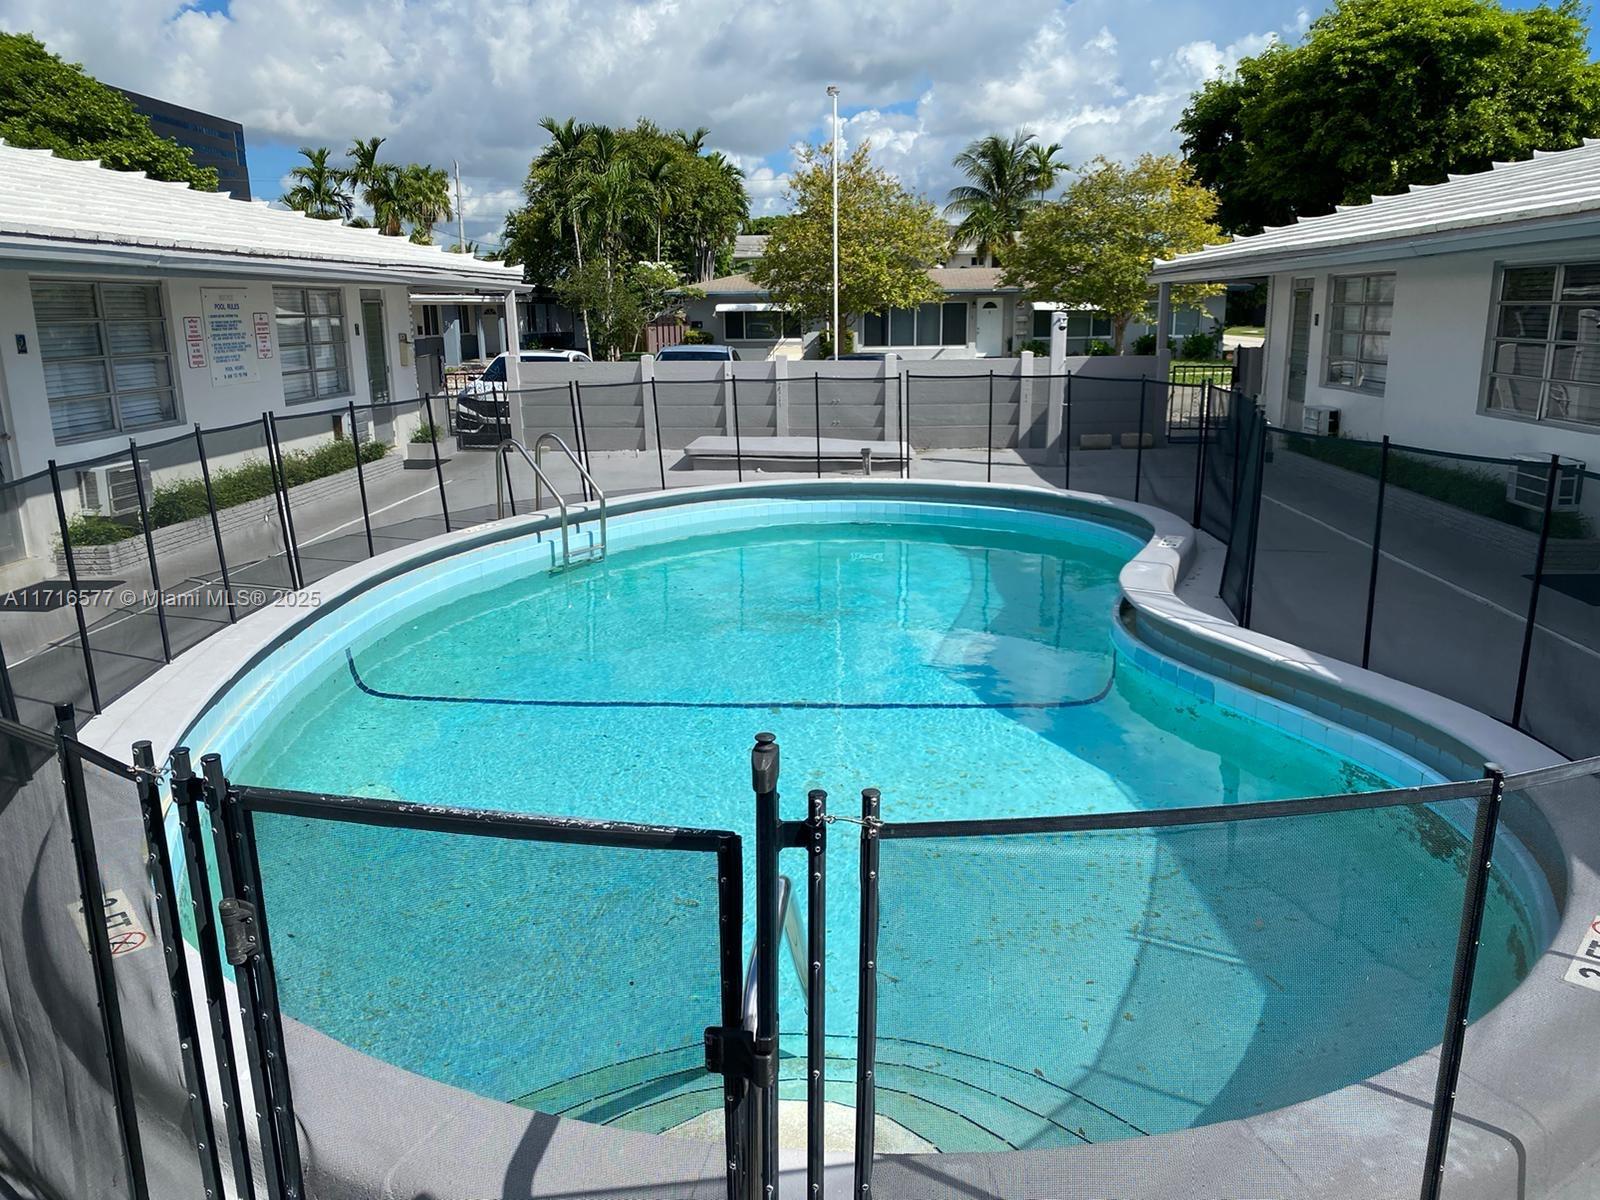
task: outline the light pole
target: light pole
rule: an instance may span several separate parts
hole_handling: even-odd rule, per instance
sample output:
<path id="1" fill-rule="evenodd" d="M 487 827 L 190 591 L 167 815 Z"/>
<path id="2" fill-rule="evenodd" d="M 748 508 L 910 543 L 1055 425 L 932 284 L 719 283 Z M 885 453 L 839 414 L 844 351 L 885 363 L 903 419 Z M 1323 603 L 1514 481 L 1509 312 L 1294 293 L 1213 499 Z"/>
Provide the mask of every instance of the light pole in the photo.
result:
<path id="1" fill-rule="evenodd" d="M 838 185 L 840 140 L 838 116 L 838 98 L 840 90 L 837 86 L 829 85 L 826 90 L 832 101 L 833 136 L 831 157 L 832 177 L 832 356 L 835 361 L 839 359 L 841 337 L 839 305 L 839 224 Z"/>

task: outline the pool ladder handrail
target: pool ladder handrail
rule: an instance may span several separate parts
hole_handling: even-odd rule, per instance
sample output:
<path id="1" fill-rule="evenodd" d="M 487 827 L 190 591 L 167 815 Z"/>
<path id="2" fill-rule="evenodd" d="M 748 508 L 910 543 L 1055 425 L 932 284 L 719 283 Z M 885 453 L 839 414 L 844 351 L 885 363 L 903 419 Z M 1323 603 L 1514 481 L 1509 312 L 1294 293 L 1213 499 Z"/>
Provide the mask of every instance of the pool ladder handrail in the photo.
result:
<path id="1" fill-rule="evenodd" d="M 598 544 L 580 557 L 578 561 L 597 561 L 605 557 L 607 545 L 607 498 L 577 457 L 558 435 L 547 431 L 536 438 L 533 453 L 521 442 L 513 438 L 504 439 L 496 448 L 496 503 L 497 519 L 505 516 L 506 499 L 510 495 L 506 467 L 506 456 L 514 448 L 535 473 L 535 510 L 542 508 L 542 490 L 548 487 L 558 507 L 562 546 L 562 568 L 570 567 L 573 563 L 569 533 L 570 511 L 567 503 L 542 469 L 542 452 L 547 441 L 554 443 L 570 461 L 593 494 L 598 505 L 600 527 Z M 512 512 L 515 516 L 515 501 L 511 499 Z"/>
<path id="2" fill-rule="evenodd" d="M 793 901 L 793 883 L 787 875 L 780 875 L 778 880 L 779 894 L 778 910 L 779 919 L 802 995 L 809 1006 L 809 977 L 806 968 L 807 938 L 799 913 Z M 752 948 L 748 961 L 743 990 L 743 1014 L 745 1027 L 752 1030 L 755 1026 L 758 985 L 756 950 Z"/>

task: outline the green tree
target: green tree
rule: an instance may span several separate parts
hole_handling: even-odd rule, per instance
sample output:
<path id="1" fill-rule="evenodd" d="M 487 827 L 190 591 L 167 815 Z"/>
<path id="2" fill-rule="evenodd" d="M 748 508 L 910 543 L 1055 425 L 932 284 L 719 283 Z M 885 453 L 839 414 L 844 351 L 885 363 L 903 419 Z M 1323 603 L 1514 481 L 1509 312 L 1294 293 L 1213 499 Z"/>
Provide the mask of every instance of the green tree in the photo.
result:
<path id="1" fill-rule="evenodd" d="M 65 158 L 77 160 L 98 159 L 108 168 L 146 172 L 151 178 L 189 183 L 198 190 L 216 191 L 216 170 L 196 166 L 188 149 L 155 133 L 148 118 L 138 113 L 123 94 L 95 80 L 78 65 L 65 62 L 30 35 L 0 32 L 0 138 L 13 146 L 51 150 Z"/>
<path id="2" fill-rule="evenodd" d="M 951 241 L 954 245 L 974 245 L 980 258 L 993 254 L 1003 258 L 1005 249 L 1012 246 L 1025 214 L 1036 202 L 1035 194 L 1054 183 L 1054 164 L 1048 170 L 1049 185 L 1041 183 L 1041 163 L 1034 134 L 1024 130 L 1008 136 L 994 134 L 972 141 L 952 162 L 969 181 L 950 190 L 945 213 L 958 222 Z"/>
<path id="3" fill-rule="evenodd" d="M 368 139 L 356 139 L 345 152 L 349 163 L 342 171 L 343 178 L 359 199 L 376 213 L 381 194 L 389 182 L 385 179 L 386 169 L 378 160 L 379 149 L 386 139 L 375 136 Z M 382 228 L 382 222 L 374 220 L 376 225 Z"/>
<path id="4" fill-rule="evenodd" d="M 925 269 L 943 258 L 948 244 L 948 229 L 932 203 L 909 192 L 893 174 L 872 165 L 869 145 L 864 142 L 839 164 L 839 305 L 841 314 L 880 312 L 889 307 L 910 307 L 937 300 L 942 294 Z M 786 194 L 793 211 L 776 221 L 762 257 L 750 274 L 779 304 L 809 323 L 832 322 L 832 234 L 831 145 L 803 148 Z"/>
<path id="5" fill-rule="evenodd" d="M 288 173 L 295 183 L 281 198 L 287 206 L 317 219 L 334 220 L 349 218 L 353 202 L 344 189 L 342 172 L 329 164 L 330 150 L 326 147 L 301 147 L 299 153 L 307 160 L 306 164 L 294 168 Z"/>
<path id="6" fill-rule="evenodd" d="M 1038 199 L 1042 202 L 1050 191 L 1056 186 L 1060 172 L 1067 169 L 1066 165 L 1058 156 L 1062 148 L 1057 142 L 1047 146 L 1041 143 L 1035 142 L 1028 147 L 1028 164 L 1033 176 L 1033 183 Z"/>
<path id="7" fill-rule="evenodd" d="M 1600 66 L 1590 61 L 1583 10 L 1576 0 L 1512 11 L 1491 0 L 1338 0 L 1295 46 L 1275 45 L 1195 92 L 1178 125 L 1187 162 L 1220 199 L 1219 222 L 1228 231 L 1242 233 L 1330 212 L 1336 207 L 1486 169 L 1492 162 L 1524 158 L 1537 149 L 1569 149 L 1600 129 Z"/>
<path id="8" fill-rule="evenodd" d="M 1069 185 L 1060 200 L 1037 206 L 1025 217 L 1018 243 L 1006 258 L 1004 279 L 1031 298 L 1086 306 L 1106 312 L 1111 317 L 1115 349 L 1121 353 L 1128 325 L 1149 310 L 1149 274 L 1154 260 L 1197 250 L 1222 238 L 1214 222 L 1216 199 L 1176 157 L 1146 155 L 1130 167 L 1100 159 Z M 1221 289 L 1207 285 L 1192 285 L 1172 289 L 1175 304 L 1196 304 Z"/>
<path id="9" fill-rule="evenodd" d="M 449 175 L 444 169 L 425 164 L 411 163 L 400 169 L 398 182 L 401 215 L 413 225 L 412 240 L 425 244 L 432 244 L 432 229 L 440 222 L 449 220 L 454 216 L 451 204 Z"/>

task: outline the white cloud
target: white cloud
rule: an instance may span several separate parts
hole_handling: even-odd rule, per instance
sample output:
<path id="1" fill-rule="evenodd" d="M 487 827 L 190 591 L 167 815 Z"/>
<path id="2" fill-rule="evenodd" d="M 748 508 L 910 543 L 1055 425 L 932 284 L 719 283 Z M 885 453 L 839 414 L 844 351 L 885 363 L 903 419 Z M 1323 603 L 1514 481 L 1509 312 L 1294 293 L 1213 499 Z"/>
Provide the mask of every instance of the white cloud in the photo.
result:
<path id="1" fill-rule="evenodd" d="M 0 28 L 31 31 L 103 79 L 242 121 L 250 140 L 346 146 L 355 136 L 384 135 L 393 156 L 462 165 L 470 237 L 497 226 L 544 137 L 536 121 L 548 113 L 624 124 L 644 114 L 667 127 L 709 125 L 713 143 L 745 168 L 756 213 L 780 205 L 792 143 L 826 136 L 828 82 L 841 85 L 846 141 L 871 138 L 879 160 L 937 200 L 954 181 L 949 159 L 968 141 L 990 131 L 1025 127 L 1062 144 L 1068 161 L 1174 149 L 1172 126 L 1192 87 L 1278 36 L 1297 37 L 1311 17 L 1303 7 L 1280 0 L 1224 8 L 1147 0 L 990 0 L 981 6 L 922 0 L 867 6 L 822 0 L 806 9 L 718 0 L 464 0 L 444 6 L 389 0 L 232 0 L 224 12 L 203 12 L 170 0 L 122 0 L 110 20 L 103 0 L 0 0 Z M 1224 43 L 1214 37 L 1231 13 L 1236 32 Z"/>

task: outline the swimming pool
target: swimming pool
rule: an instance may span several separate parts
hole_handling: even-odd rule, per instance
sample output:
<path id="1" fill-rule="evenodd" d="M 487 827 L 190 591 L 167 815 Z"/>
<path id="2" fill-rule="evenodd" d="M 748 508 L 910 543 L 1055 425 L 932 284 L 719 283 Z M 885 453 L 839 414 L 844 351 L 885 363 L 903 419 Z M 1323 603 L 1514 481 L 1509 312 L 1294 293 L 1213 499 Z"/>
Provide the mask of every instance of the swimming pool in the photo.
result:
<path id="1" fill-rule="evenodd" d="M 770 727 L 783 745 L 786 816 L 799 817 L 805 790 L 823 786 L 847 813 L 860 787 L 880 786 L 890 821 L 1146 809 L 1324 794 L 1423 782 L 1430 773 L 1392 748 L 1283 709 L 1266 720 L 1225 703 L 1205 677 L 1152 662 L 1118 623 L 1119 571 L 1146 540 L 1131 528 L 1012 508 L 874 501 L 699 504 L 697 512 L 615 519 L 606 561 L 551 574 L 549 542 L 509 541 L 399 576 L 325 616 L 280 648 L 211 710 L 191 744 L 223 749 L 235 783 L 532 812 L 751 831 L 745 758 L 754 731 Z M 1465 841 L 1456 823 L 1425 811 L 1318 824 L 1252 850 L 1260 864 L 1243 896 L 1209 856 L 1150 835 L 1111 841 L 1077 865 L 1049 934 L 949 979 L 936 1062 L 922 1048 L 898 1061 L 904 1102 L 879 1107 L 909 1134 L 907 1148 L 984 1149 L 1132 1136 L 1214 1122 L 1323 1094 L 1423 1052 L 1439 1038 Z M 715 1022 L 715 957 L 687 951 L 706 938 L 706 864 L 446 846 L 434 836 L 262 820 L 261 844 L 284 1013 L 382 1060 L 489 1097 L 656 1133 L 676 1129 L 720 1104 L 716 1082 L 697 1069 L 699 1027 Z M 952 852 L 896 895 L 904 910 L 930 919 L 898 952 L 930 976 L 973 888 L 1026 893 L 1029 874 L 961 864 Z M 845 1099 L 852 1071 L 857 881 L 850 840 L 830 860 L 830 1097 Z M 1481 1013 L 1524 976 L 1539 938 L 1526 896 L 1505 872 L 1496 881 L 1474 1003 Z M 1052 1089 L 1086 1101 L 1093 1122 L 1041 1119 L 1053 1100 L 1006 1108 L 995 1094 Z M 595 980 L 621 981 L 639 1001 L 576 1020 Z M 1140 1083 L 1155 1057 L 1190 1054 L 1182 1093 Z M 983 1027 L 990 1055 L 979 1070 L 961 1048 L 963 1028 Z M 801 1029 L 802 996 L 784 969 L 785 1032 Z M 1149 971 L 1152 945 L 1204 970 Z M 978 996 L 1007 1023 L 975 1019 Z M 1084 1003 L 1053 1004 L 1070 983 Z"/>

